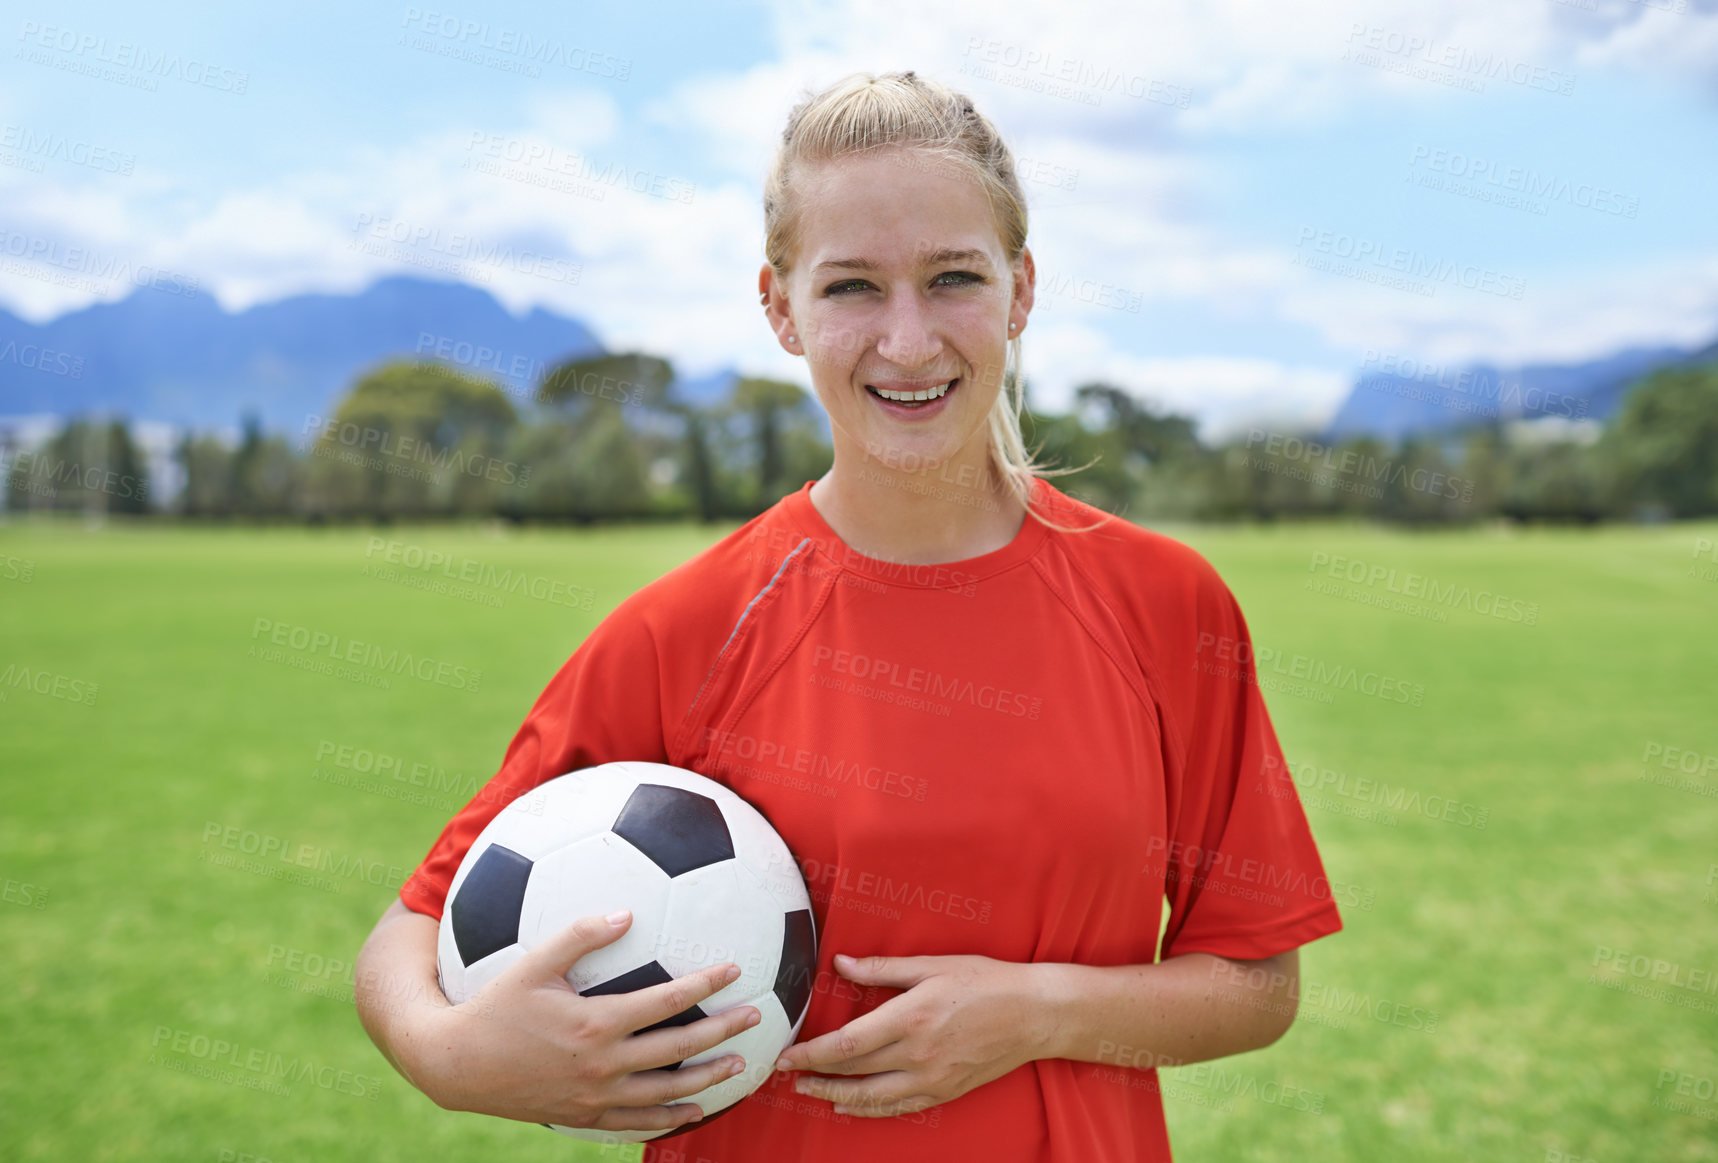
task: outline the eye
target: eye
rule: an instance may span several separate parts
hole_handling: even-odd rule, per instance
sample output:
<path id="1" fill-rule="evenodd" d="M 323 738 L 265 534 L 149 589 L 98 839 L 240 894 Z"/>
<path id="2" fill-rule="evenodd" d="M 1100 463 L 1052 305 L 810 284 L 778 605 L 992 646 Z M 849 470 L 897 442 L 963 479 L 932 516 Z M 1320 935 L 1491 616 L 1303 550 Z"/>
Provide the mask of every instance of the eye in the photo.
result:
<path id="1" fill-rule="evenodd" d="M 961 281 L 950 284 L 941 284 L 947 286 L 955 286 L 982 283 L 986 280 L 980 275 L 973 272 L 963 271 L 951 271 L 938 275 L 938 280 L 953 278 Z"/>
<path id="2" fill-rule="evenodd" d="M 851 288 L 862 288 L 870 285 L 863 280 L 854 279 L 835 283 L 826 288 L 825 294 L 841 294 Z"/>

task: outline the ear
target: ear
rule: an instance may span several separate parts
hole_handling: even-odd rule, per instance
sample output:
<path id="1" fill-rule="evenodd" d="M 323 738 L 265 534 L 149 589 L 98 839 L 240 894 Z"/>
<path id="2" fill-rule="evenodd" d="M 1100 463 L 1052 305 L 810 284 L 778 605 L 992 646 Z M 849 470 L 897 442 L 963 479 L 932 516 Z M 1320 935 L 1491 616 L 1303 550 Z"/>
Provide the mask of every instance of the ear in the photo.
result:
<path id="1" fill-rule="evenodd" d="M 773 268 L 766 262 L 761 267 L 759 277 L 760 304 L 764 307 L 766 319 L 784 350 L 794 355 L 804 355 L 804 346 L 798 337 L 797 327 L 793 319 L 784 281 L 777 278 Z"/>
<path id="2" fill-rule="evenodd" d="M 1029 247 L 1023 247 L 1022 254 L 1013 265 L 1013 291 L 1007 322 L 1017 325 L 1008 330 L 1009 338 L 1016 337 L 1025 331 L 1030 312 L 1035 301 L 1035 261 Z"/>

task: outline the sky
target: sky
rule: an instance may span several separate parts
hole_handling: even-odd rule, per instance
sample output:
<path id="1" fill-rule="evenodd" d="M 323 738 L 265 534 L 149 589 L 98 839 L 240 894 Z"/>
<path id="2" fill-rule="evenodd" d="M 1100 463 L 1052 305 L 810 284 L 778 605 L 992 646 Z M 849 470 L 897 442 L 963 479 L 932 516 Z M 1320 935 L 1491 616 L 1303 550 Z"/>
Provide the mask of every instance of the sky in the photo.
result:
<path id="1" fill-rule="evenodd" d="M 25 1 L 0 18 L 0 305 L 35 322 L 128 293 L 142 280 L 198 286 L 231 311 L 306 291 L 351 292 L 391 273 L 465 279 L 520 313 L 539 306 L 584 320 L 611 349 L 646 348 L 693 376 L 721 368 L 805 381 L 803 365 L 778 347 L 757 304 L 762 180 L 792 105 L 849 73 L 913 69 L 969 94 L 1010 144 L 1027 196 L 1040 295 L 1022 342 L 1035 407 L 1061 410 L 1078 384 L 1101 378 L 1198 420 L 1211 437 L 1260 421 L 1316 426 L 1335 410 L 1359 371 L 1395 360 L 1510 363 L 1580 361 L 1631 346 L 1701 346 L 1718 337 L 1718 0 L 1451 0 L 1415 4 L 1342 0 L 1146 0 L 1049 6 L 1035 0 L 620 4 L 543 3 L 190 6 Z M 499 246 L 531 260 L 485 261 Z"/>

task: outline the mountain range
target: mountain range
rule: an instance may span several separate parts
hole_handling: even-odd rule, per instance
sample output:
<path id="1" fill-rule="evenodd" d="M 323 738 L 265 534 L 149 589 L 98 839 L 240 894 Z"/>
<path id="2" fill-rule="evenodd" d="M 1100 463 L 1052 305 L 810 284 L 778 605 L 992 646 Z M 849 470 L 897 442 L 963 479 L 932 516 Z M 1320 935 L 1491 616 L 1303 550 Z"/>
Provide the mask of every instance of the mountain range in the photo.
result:
<path id="1" fill-rule="evenodd" d="M 391 276 L 354 295 L 304 293 L 229 314 L 205 293 L 176 294 L 145 288 L 115 302 L 93 304 L 38 325 L 0 309 L 0 414 L 70 414 L 95 410 L 196 428 L 234 428 L 246 412 L 259 415 L 265 429 L 299 432 L 309 416 L 326 415 L 365 370 L 385 360 L 403 357 L 435 358 L 498 381 L 518 401 L 528 397 L 544 367 L 569 357 L 603 353 L 605 348 L 584 324 L 537 307 L 521 318 L 509 313 L 488 291 L 457 283 Z"/>
<path id="2" fill-rule="evenodd" d="M 1356 383 L 1321 435 L 1328 443 L 1370 434 L 1393 442 L 1408 436 L 1496 422 L 1556 418 L 1566 421 L 1607 421 L 1616 413 L 1630 386 L 1661 367 L 1718 360 L 1718 341 L 1697 350 L 1670 347 L 1630 348 L 1590 361 L 1567 364 L 1537 364 L 1508 367 L 1489 364 L 1449 365 L 1368 354 Z"/>
<path id="3" fill-rule="evenodd" d="M 366 369 L 395 358 L 432 358 L 495 380 L 520 403 L 528 399 L 544 369 L 568 358 L 605 353 L 605 347 L 583 322 L 539 308 L 515 317 L 486 290 L 465 284 L 401 276 L 384 278 L 355 294 L 307 293 L 227 313 L 212 297 L 184 284 L 138 289 L 121 301 L 96 303 L 36 325 L 0 308 L 0 416 L 65 416 L 99 410 L 166 427 L 233 430 L 247 412 L 259 416 L 265 429 L 298 433 L 312 416 L 325 416 Z M 1604 421 L 1615 412 L 1630 385 L 1657 367 L 1718 358 L 1718 342 L 1701 349 L 1631 348 L 1591 361 L 1560 365 L 1438 365 L 1370 354 L 1355 384 L 1321 436 L 1330 442 L 1365 434 L 1391 439 L 1494 421 L 1544 417 Z M 680 398 L 705 404 L 726 395 L 739 373 L 725 369 L 675 383 Z"/>

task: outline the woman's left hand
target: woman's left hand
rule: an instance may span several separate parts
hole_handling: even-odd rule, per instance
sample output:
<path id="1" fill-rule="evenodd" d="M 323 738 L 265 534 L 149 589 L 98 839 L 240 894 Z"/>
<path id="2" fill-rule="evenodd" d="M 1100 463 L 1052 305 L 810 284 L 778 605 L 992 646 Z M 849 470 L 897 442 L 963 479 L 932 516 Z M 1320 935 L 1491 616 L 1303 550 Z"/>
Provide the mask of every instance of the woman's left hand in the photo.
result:
<path id="1" fill-rule="evenodd" d="M 886 1117 L 922 1110 L 957 1097 L 1045 1054 L 1053 1028 L 1036 965 L 968 955 L 851 958 L 837 953 L 835 970 L 858 984 L 907 990 L 840 1028 L 785 1049 L 776 1068 L 842 1075 L 869 1075 L 861 1079 L 822 1078 L 807 1074 L 796 1081 L 798 1092 L 835 1102 L 837 1112 L 862 1117 Z"/>

